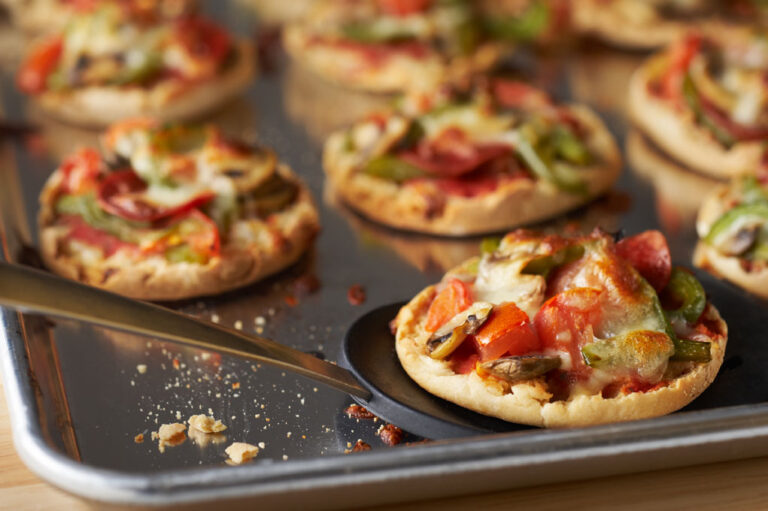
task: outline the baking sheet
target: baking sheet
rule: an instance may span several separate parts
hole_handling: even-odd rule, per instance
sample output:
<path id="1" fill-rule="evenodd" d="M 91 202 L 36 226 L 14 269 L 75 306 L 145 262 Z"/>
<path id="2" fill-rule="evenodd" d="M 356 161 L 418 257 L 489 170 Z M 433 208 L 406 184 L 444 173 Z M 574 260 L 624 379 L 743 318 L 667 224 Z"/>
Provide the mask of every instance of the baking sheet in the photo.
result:
<path id="1" fill-rule="evenodd" d="M 501 436 L 396 448 L 386 447 L 375 434 L 382 422 L 350 419 L 344 412 L 352 399 L 304 378 L 229 357 L 210 356 L 198 350 L 66 321 L 50 321 L 3 312 L 6 330 L 3 373 L 19 452 L 40 475 L 72 492 L 105 502 L 174 504 L 216 498 L 282 498 L 312 495 L 314 507 L 344 504 L 341 499 L 318 499 L 327 490 L 364 491 L 367 503 L 541 483 L 554 480 L 763 454 L 768 417 L 764 405 L 724 409 L 728 405 L 763 403 L 767 396 L 760 357 L 731 347 L 741 339 L 732 338 L 722 375 L 690 408 L 705 411 L 637 423 L 567 431 L 532 430 Z M 323 230 L 313 249 L 294 267 L 259 284 L 217 297 L 171 304 L 174 308 L 233 327 L 240 321 L 244 331 L 257 331 L 291 346 L 336 361 L 344 332 L 356 317 L 377 306 L 406 299 L 440 278 L 444 270 L 477 253 L 479 239 L 455 240 L 402 233 L 370 223 L 342 206 L 325 187 L 320 162 L 321 139 L 330 131 L 385 100 L 337 90 L 281 59 L 277 71 L 262 75 L 243 97 L 214 117 L 223 127 L 271 146 L 308 183 L 320 207 Z M 695 236 L 691 220 L 699 199 L 715 182 L 689 173 L 661 173 L 641 159 L 626 168 L 614 192 L 567 217 L 540 226 L 547 229 L 600 227 L 631 233 L 659 227 L 668 235 L 674 259 L 689 262 Z M 35 240 L 36 197 L 46 177 L 76 145 L 93 142 L 97 136 L 44 118 L 12 87 L 12 54 L 0 80 L 3 109 L 8 120 L 37 123 L 42 130 L 33 137 L 7 137 L 3 166 L 3 220 L 8 257 L 34 264 L 34 250 L 21 250 Z M 616 53 L 601 47 L 583 46 L 538 56 L 523 54 L 513 63 L 562 100 L 571 98 L 593 104 L 623 145 L 629 131 L 624 114 L 625 81 L 641 57 Z M 195 413 L 211 413 L 229 426 L 220 439 L 191 439 L 160 454 L 148 436 L 159 424 L 184 420 Z M 240 4 L 207 2 L 209 11 L 245 36 L 257 33 L 257 19 Z M 224 447 L 234 440 L 264 446 L 253 464 L 235 469 L 225 466 Z M 748 301 L 747 310 L 735 309 L 756 321 L 765 314 L 762 304 L 726 287 L 725 296 Z M 352 284 L 364 285 L 368 299 L 362 306 L 349 305 L 346 294 Z M 315 293 L 302 292 L 301 279 L 315 275 L 322 285 Z M 372 446 L 372 452 L 344 455 L 359 438 Z M 448 475 L 471 475 L 465 484 L 446 484 Z M 501 476 L 515 467 L 526 467 L 525 477 Z M 751 348 L 760 349 L 763 331 L 753 331 Z M 601 459 L 570 471 L 574 463 Z M 148 438 L 140 445 L 133 441 L 139 432 Z M 401 493 L 386 488 L 397 479 Z M 709 444 L 705 453 L 690 446 Z"/>

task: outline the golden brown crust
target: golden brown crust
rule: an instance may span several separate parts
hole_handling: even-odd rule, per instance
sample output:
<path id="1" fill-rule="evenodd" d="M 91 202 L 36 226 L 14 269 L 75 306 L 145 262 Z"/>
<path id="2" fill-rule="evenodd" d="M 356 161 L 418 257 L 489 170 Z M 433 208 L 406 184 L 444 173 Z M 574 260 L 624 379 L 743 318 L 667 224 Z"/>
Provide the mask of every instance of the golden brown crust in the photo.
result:
<path id="1" fill-rule="evenodd" d="M 756 267 L 748 272 L 742 264 L 742 258 L 722 254 L 715 248 L 702 241 L 698 241 L 693 256 L 693 264 L 727 280 L 762 298 L 768 298 L 768 267 L 764 266 Z M 696 224 L 698 234 L 700 238 L 705 238 L 714 222 L 728 210 L 725 201 L 729 195 L 729 186 L 722 186 L 713 191 L 704 202 L 699 211 Z"/>
<path id="2" fill-rule="evenodd" d="M 303 24 L 312 22 L 311 16 L 304 21 L 287 25 L 283 32 L 283 44 L 289 54 L 298 62 L 326 80 L 343 87 L 381 93 L 404 91 L 414 89 L 431 89 L 438 83 L 472 75 L 490 69 L 501 57 L 503 51 L 501 45 L 490 43 L 482 45 L 471 56 L 451 59 L 449 63 L 436 53 L 424 58 L 416 58 L 403 54 L 394 54 L 373 67 L 362 53 L 353 49 L 313 42 Z"/>
<path id="3" fill-rule="evenodd" d="M 171 81 L 161 82 L 148 89 L 139 87 L 90 87 L 64 92 L 47 91 L 35 97 L 39 105 L 46 113 L 63 121 L 82 126 L 102 127 L 117 121 L 132 117 L 151 116 L 163 122 L 187 120 L 201 116 L 218 108 L 238 95 L 248 86 L 255 72 L 255 57 L 253 44 L 242 40 L 238 45 L 238 57 L 233 65 L 212 79 L 194 84 L 179 84 Z"/>
<path id="4" fill-rule="evenodd" d="M 329 180 L 342 199 L 370 219 L 392 227 L 447 236 L 461 236 L 499 231 L 547 219 L 573 209 L 606 192 L 618 178 L 621 168 L 621 158 L 615 141 L 597 116 L 585 107 L 573 106 L 570 111 L 586 126 L 590 136 L 586 144 L 598 154 L 601 163 L 580 171 L 588 185 L 589 191 L 583 195 L 564 192 L 545 182 L 522 179 L 500 183 L 494 191 L 472 198 L 444 194 L 427 182 L 425 187 L 409 185 L 403 186 L 359 173 L 343 158 L 344 134 L 336 133 L 328 139 L 324 152 L 324 167 Z"/>
<path id="5" fill-rule="evenodd" d="M 631 118 L 658 146 L 680 162 L 696 170 L 721 179 L 731 177 L 759 167 L 763 151 L 761 142 L 738 142 L 729 149 L 723 147 L 711 134 L 707 129 L 696 123 L 693 112 L 688 108 L 678 110 L 665 101 L 653 95 L 649 87 L 653 69 L 664 56 L 660 55 L 651 58 L 635 72 L 630 82 L 629 95 L 629 105 Z"/>
<path id="6" fill-rule="evenodd" d="M 1 0 L 0 4 L 8 9 L 13 23 L 25 32 L 32 34 L 43 33 L 51 33 L 63 29 L 73 14 L 73 8 L 67 7 L 64 2 L 57 0 Z"/>
<path id="7" fill-rule="evenodd" d="M 681 37 L 693 24 L 677 20 L 670 20 L 655 16 L 647 20 L 638 20 L 635 16 L 629 17 L 620 12 L 616 8 L 596 0 L 573 0 L 572 13 L 572 21 L 574 29 L 580 34 L 593 36 L 615 46 L 632 49 L 652 49 L 665 46 Z"/>
<path id="8" fill-rule="evenodd" d="M 705 313 L 718 323 L 725 336 L 713 341 L 711 346 L 712 360 L 706 364 L 698 364 L 681 376 L 672 380 L 664 387 L 646 392 L 633 392 L 608 399 L 596 394 L 571 396 L 566 401 L 550 401 L 552 396 L 542 381 L 532 380 L 511 385 L 509 393 L 483 380 L 474 372 L 464 375 L 454 373 L 446 362 L 432 359 L 425 353 L 424 344 L 430 334 L 424 328 L 426 313 L 435 293 L 435 287 L 430 285 L 401 309 L 396 319 L 396 350 L 402 366 L 411 378 L 428 392 L 477 412 L 509 421 L 543 427 L 575 427 L 642 419 L 668 414 L 685 406 L 702 393 L 714 379 L 722 363 L 727 341 L 727 326 L 711 304 Z"/>
<path id="9" fill-rule="evenodd" d="M 236 221 L 229 233 L 241 228 L 247 228 L 249 223 L 256 222 L 265 234 L 250 243 L 227 243 L 222 245 L 220 255 L 212 259 L 206 264 L 182 263 L 168 263 L 162 255 L 135 259 L 121 251 L 106 259 L 85 260 L 83 250 L 63 252 L 61 247 L 66 231 L 52 225 L 54 219 L 53 198 L 60 176 L 59 172 L 54 173 L 41 194 L 41 209 L 39 217 L 41 255 L 47 267 L 56 273 L 110 291 L 136 298 L 150 300 L 175 300 L 204 295 L 212 295 L 245 286 L 288 267 L 299 259 L 312 242 L 319 229 L 318 215 L 309 191 L 287 167 L 281 166 L 278 170 L 284 178 L 297 184 L 299 193 L 295 203 L 281 212 L 271 215 L 269 223 L 256 219 Z"/>

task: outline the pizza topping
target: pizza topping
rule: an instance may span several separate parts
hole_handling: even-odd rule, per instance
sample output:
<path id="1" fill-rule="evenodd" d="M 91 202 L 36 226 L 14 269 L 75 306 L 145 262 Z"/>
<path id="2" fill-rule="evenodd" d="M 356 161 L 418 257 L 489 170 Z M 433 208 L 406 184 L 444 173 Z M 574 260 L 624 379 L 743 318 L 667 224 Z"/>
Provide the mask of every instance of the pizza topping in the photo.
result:
<path id="1" fill-rule="evenodd" d="M 701 330 L 707 297 L 697 278 L 681 268 L 671 268 L 669 251 L 665 238 L 656 231 L 648 231 L 615 243 L 612 237 L 598 230 L 588 236 L 571 237 L 546 236 L 520 230 L 509 234 L 484 250 L 475 275 L 464 281 L 457 278 L 464 270 L 450 273 L 427 313 L 427 324 L 440 324 L 425 342 L 425 351 L 433 358 L 446 361 L 455 373 L 466 374 L 475 371 L 482 377 L 494 377 L 510 383 L 531 380 L 557 370 L 565 376 L 559 380 L 566 388 L 551 389 L 553 394 L 599 391 L 617 385 L 645 392 L 662 383 L 670 361 L 705 362 L 711 360 L 709 336 Z"/>
<path id="2" fill-rule="evenodd" d="M 34 49 L 23 65 L 18 77 L 19 86 L 27 93 L 36 94 L 51 90 L 60 91 L 93 86 L 149 86 L 159 80 L 170 79 L 192 81 L 209 77 L 223 68 L 235 50 L 229 35 L 211 22 L 180 9 L 166 9 L 163 2 L 141 2 L 141 9 L 138 2 L 101 2 L 93 8 L 78 11 L 61 36 L 42 43 Z"/>
<path id="3" fill-rule="evenodd" d="M 530 355 L 526 356 L 510 356 L 484 362 L 478 365 L 478 373 L 481 375 L 491 375 L 501 379 L 510 383 L 534 379 L 560 367 L 562 361 L 560 357 L 537 355 Z"/>
<path id="4" fill-rule="evenodd" d="M 768 134 L 768 92 L 765 86 L 765 77 L 768 70 L 768 48 L 762 35 L 749 35 L 739 34 L 722 41 L 697 35 L 690 36 L 673 46 L 658 62 L 650 83 L 651 91 L 674 103 L 678 107 L 687 106 L 699 124 L 706 128 L 722 146 L 728 148 L 741 141 L 764 140 Z"/>
<path id="5" fill-rule="evenodd" d="M 474 339 L 477 345 L 481 361 L 493 360 L 505 355 L 520 355 L 537 351 L 540 345 L 538 337 L 526 313 L 513 302 L 509 302 L 494 307 L 489 317 L 475 334 Z"/>
<path id="6" fill-rule="evenodd" d="M 99 205 L 107 212 L 125 219 L 136 221 L 150 222 L 184 213 L 207 203 L 214 197 L 213 193 L 207 190 L 195 191 L 191 194 L 186 190 L 182 190 L 182 194 L 167 194 L 163 197 L 165 204 L 160 204 L 156 201 L 152 201 L 152 195 L 142 193 L 148 190 L 147 184 L 131 169 L 111 173 L 99 184 L 98 195 Z"/>
<path id="7" fill-rule="evenodd" d="M 485 83 L 478 82 L 472 88 L 448 87 L 429 98 L 419 93 L 404 99 L 396 111 L 380 114 L 351 128 L 344 136 L 342 151 L 354 169 L 364 174 L 404 186 L 421 187 L 431 184 L 444 193 L 470 197 L 493 191 L 500 182 L 521 178 L 545 181 L 567 193 L 582 194 L 589 191 L 579 169 L 593 165 L 597 159 L 588 142 L 588 132 L 565 107 L 558 107 L 545 93 L 519 81 L 495 79 Z"/>
<path id="8" fill-rule="evenodd" d="M 762 263 L 768 260 L 768 196 L 762 184 L 753 176 L 745 176 L 735 181 L 722 199 L 722 203 L 726 205 L 723 211 L 711 224 L 700 226 L 700 235 L 703 241 L 724 255 L 739 258 L 743 261 L 754 263 Z"/>
<path id="9" fill-rule="evenodd" d="M 435 332 L 440 327 L 461 312 L 468 308 L 473 303 L 472 293 L 469 284 L 455 278 L 447 280 L 445 287 L 438 294 L 429 308 L 425 329 L 430 332 Z"/>
<path id="10" fill-rule="evenodd" d="M 617 254 L 632 265 L 654 288 L 658 292 L 665 288 L 669 282 L 671 269 L 671 257 L 668 245 L 663 234 L 656 230 L 650 230 L 619 241 L 615 246 Z"/>
<path id="11" fill-rule="evenodd" d="M 432 358 L 443 359 L 450 355 L 466 338 L 469 335 L 475 334 L 488 318 L 494 306 L 485 302 L 475 302 L 466 309 L 457 314 L 434 333 L 427 342 L 427 351 Z"/>
<path id="12" fill-rule="evenodd" d="M 655 383 L 661 380 L 670 358 L 675 352 L 674 344 L 668 335 L 660 332 L 637 330 L 605 340 L 597 340 L 584 346 L 581 352 L 586 363 L 589 367 L 610 371 L 617 375 L 637 377 L 642 381 Z"/>
<path id="13" fill-rule="evenodd" d="M 56 221 L 70 227 L 68 236 L 100 249 L 106 258 L 123 249 L 137 256 L 161 255 L 170 263 L 206 264 L 219 254 L 222 236 L 238 243 L 256 236 L 259 228 L 296 201 L 299 191 L 298 184 L 278 172 L 276 158 L 272 151 L 226 138 L 216 128 L 203 126 L 161 125 L 146 119 L 135 119 L 112 125 L 105 138 L 105 144 L 117 163 L 111 171 L 94 149 L 81 150 L 62 164 L 54 206 L 55 212 L 60 216 Z"/>
<path id="14" fill-rule="evenodd" d="M 664 290 L 662 297 L 663 302 L 675 304 L 665 308 L 667 316 L 673 321 L 691 323 L 695 323 L 701 316 L 704 311 L 707 302 L 705 292 L 700 282 L 688 271 L 679 267 L 672 268 L 669 284 Z"/>

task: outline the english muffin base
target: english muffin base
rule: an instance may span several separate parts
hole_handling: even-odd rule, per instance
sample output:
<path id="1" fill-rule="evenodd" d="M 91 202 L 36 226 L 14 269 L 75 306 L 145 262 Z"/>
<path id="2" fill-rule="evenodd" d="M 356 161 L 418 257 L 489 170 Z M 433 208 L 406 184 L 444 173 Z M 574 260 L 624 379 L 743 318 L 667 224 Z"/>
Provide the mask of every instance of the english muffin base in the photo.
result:
<path id="1" fill-rule="evenodd" d="M 67 243 L 66 230 L 54 225 L 53 196 L 56 185 L 56 173 L 41 193 L 40 232 L 40 250 L 45 265 L 55 273 L 100 288 L 135 298 L 156 301 L 176 300 L 205 295 L 212 295 L 248 285 L 292 265 L 308 249 L 319 230 L 318 215 L 309 191 L 286 167 L 280 166 L 280 174 L 299 185 L 299 193 L 295 203 L 285 210 L 271 216 L 270 226 L 279 232 L 280 239 L 277 243 L 267 229 L 262 237 L 249 245 L 222 244 L 220 256 L 211 259 L 207 264 L 181 263 L 170 263 L 161 255 L 136 258 L 122 250 L 105 259 L 85 260 L 82 252 L 62 253 L 60 244 Z M 241 224 L 263 221 L 241 219 L 236 222 L 235 229 Z"/>
<path id="2" fill-rule="evenodd" d="M 722 363 L 727 341 L 727 326 L 713 306 L 709 305 L 706 313 L 719 323 L 726 336 L 711 344 L 712 360 L 706 364 L 698 364 L 689 371 L 661 388 L 646 392 L 636 392 L 611 398 L 604 398 L 600 394 L 571 396 L 566 401 L 550 401 L 551 396 L 542 380 L 535 380 L 512 384 L 508 393 L 482 379 L 474 372 L 464 375 L 454 373 L 447 362 L 435 360 L 427 355 L 424 346 L 430 334 L 424 328 L 428 308 L 436 293 L 434 286 L 429 286 L 400 310 L 396 319 L 396 352 L 405 371 L 417 384 L 430 393 L 476 412 L 512 422 L 550 428 L 575 427 L 636 420 L 664 415 L 682 408 L 704 391 L 713 381 Z"/>
<path id="3" fill-rule="evenodd" d="M 62 121 L 81 126 L 103 127 L 117 121 L 132 117 L 151 116 L 163 122 L 194 119 L 215 110 L 241 93 L 249 84 L 255 73 L 255 55 L 252 43 L 243 41 L 238 44 L 238 57 L 232 66 L 210 80 L 201 81 L 193 85 L 181 84 L 171 81 L 161 82 L 151 88 L 94 86 L 62 92 L 47 91 L 36 97 L 39 107 L 48 114 Z"/>
<path id="4" fill-rule="evenodd" d="M 652 94 L 648 87 L 654 65 L 662 56 L 655 56 L 638 69 L 631 79 L 629 89 L 629 106 L 631 118 L 645 134 L 649 136 L 658 146 L 682 163 L 705 174 L 722 179 L 757 169 L 761 161 L 763 151 L 760 142 L 740 142 L 728 149 L 723 147 L 711 134 L 707 129 L 696 123 L 693 112 L 687 107 L 679 110 Z"/>
<path id="5" fill-rule="evenodd" d="M 591 135 L 588 145 L 599 154 L 601 163 L 580 172 L 587 182 L 589 191 L 583 195 L 564 192 L 547 183 L 538 180 L 520 179 L 500 182 L 494 191 L 470 198 L 445 194 L 436 190 L 425 190 L 413 185 L 402 186 L 385 180 L 368 176 L 356 171 L 354 165 L 344 154 L 344 134 L 336 133 L 328 139 L 324 152 L 324 169 L 335 190 L 344 201 L 370 219 L 391 227 L 440 235 L 457 236 L 496 232 L 548 219 L 587 203 L 608 190 L 618 178 L 621 168 L 621 158 L 615 141 L 597 116 L 585 107 L 575 106 L 570 109 L 587 128 Z"/>
<path id="6" fill-rule="evenodd" d="M 417 58 L 402 54 L 394 54 L 388 57 L 379 65 L 374 66 L 357 50 L 312 42 L 301 22 L 286 26 L 283 33 L 283 44 L 287 51 L 296 61 L 327 81 L 346 88 L 355 89 L 381 94 L 411 90 L 429 89 L 445 81 L 467 76 L 490 69 L 501 57 L 503 52 L 501 45 L 489 43 L 481 46 L 469 57 L 454 58 L 447 62 L 436 53 L 424 58 Z"/>

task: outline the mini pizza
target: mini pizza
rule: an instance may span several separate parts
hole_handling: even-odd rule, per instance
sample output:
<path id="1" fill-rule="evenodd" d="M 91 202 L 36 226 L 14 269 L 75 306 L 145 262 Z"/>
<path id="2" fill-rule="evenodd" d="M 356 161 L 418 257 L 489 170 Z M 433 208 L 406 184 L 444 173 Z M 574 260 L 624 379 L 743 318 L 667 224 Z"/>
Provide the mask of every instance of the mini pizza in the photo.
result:
<path id="1" fill-rule="evenodd" d="M 726 279 L 763 298 L 768 298 L 768 185 L 754 176 L 743 176 L 733 180 L 729 186 L 721 186 L 710 194 L 700 209 L 696 226 L 700 240 L 694 254 L 694 264 Z"/>
<path id="2" fill-rule="evenodd" d="M 182 120 L 202 115 L 220 106 L 241 92 L 251 80 L 254 70 L 254 51 L 249 43 L 236 41 L 225 30 L 201 16 L 189 13 L 170 19 L 162 8 L 170 2 L 142 2 L 138 1 L 100 1 L 74 16 L 62 33 L 45 38 L 32 46 L 17 75 L 17 83 L 21 90 L 33 96 L 42 109 L 51 115 L 75 124 L 101 126 L 133 116 L 152 115 L 162 120 Z"/>
<path id="3" fill-rule="evenodd" d="M 474 411 L 513 422 L 545 427 L 584 426 L 654 417 L 673 412 L 693 401 L 714 379 L 723 359 L 728 329 L 694 275 L 682 268 L 671 266 L 667 242 L 659 231 L 648 231 L 615 243 L 612 237 L 598 230 L 589 235 L 569 238 L 519 230 L 506 235 L 497 247 L 447 273 L 441 282 L 423 290 L 399 311 L 396 320 L 396 351 L 403 368 L 413 380 L 430 393 Z"/>
<path id="4" fill-rule="evenodd" d="M 613 45 L 633 49 L 651 49 L 666 46 L 683 36 L 699 18 L 715 14 L 715 2 L 708 0 L 572 0 L 572 23 L 575 31 L 580 34 L 593 36 Z"/>
<path id="5" fill-rule="evenodd" d="M 284 34 L 284 46 L 295 59 L 318 75 L 342 86 L 376 92 L 393 92 L 416 88 L 428 88 L 439 82 L 464 76 L 487 69 L 497 62 L 503 51 L 503 46 L 512 41 L 530 40 L 554 32 L 552 28 L 561 18 L 549 3 L 541 0 L 528 0 L 513 2 L 476 2 L 444 0 L 321 0 L 302 21 L 287 25 Z"/>
<path id="6" fill-rule="evenodd" d="M 26 32 L 35 33 L 51 33 L 63 30 L 72 17 L 78 13 L 90 10 L 101 0 L 0 0 L 0 6 L 4 6 L 9 10 L 14 24 Z M 140 9 L 145 13 L 152 11 L 152 15 L 159 15 L 166 19 L 172 19 L 192 11 L 193 7 L 193 0 L 117 0 L 126 4 L 130 3 L 134 9 Z"/>
<path id="7" fill-rule="evenodd" d="M 498 231 L 552 217 L 586 203 L 609 189 L 620 174 L 621 160 L 614 140 L 599 118 L 586 107 L 557 105 L 546 93 L 518 81 L 490 77 L 470 89 L 446 87 L 429 94 L 414 94 L 404 99 L 400 108 L 372 115 L 348 129 L 329 136 L 324 148 L 324 167 L 330 182 L 343 200 L 369 218 L 392 227 L 443 235 L 459 236 Z"/>
<path id="8" fill-rule="evenodd" d="M 249 284 L 293 264 L 310 245 L 318 230 L 318 216 L 307 188 L 270 150 L 225 137 L 214 127 L 165 124 L 143 118 L 113 125 L 103 139 L 108 158 L 103 158 L 93 149 L 83 149 L 70 156 L 48 180 L 40 196 L 40 248 L 45 265 L 58 274 L 117 293 L 148 300 L 173 300 L 215 294 Z"/>
<path id="9" fill-rule="evenodd" d="M 660 54 L 653 57 L 637 70 L 630 83 L 630 110 L 632 119 L 661 149 L 686 166 L 715 177 L 724 178 L 764 166 L 766 161 L 765 142 L 768 138 L 768 89 L 764 78 L 768 69 L 768 43 L 765 38 L 749 31 L 723 28 L 719 31 L 708 31 L 706 35 L 692 35 L 683 39 Z"/>

